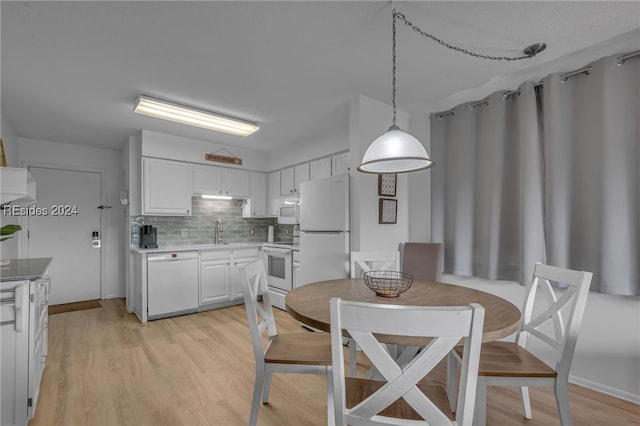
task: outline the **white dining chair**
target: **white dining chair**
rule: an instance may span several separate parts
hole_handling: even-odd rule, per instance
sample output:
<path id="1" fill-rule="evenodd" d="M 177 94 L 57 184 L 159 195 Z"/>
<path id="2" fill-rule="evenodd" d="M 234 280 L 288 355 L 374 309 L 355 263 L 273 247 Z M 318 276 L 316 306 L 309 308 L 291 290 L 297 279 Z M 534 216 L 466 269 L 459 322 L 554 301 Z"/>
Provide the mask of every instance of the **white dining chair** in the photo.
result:
<path id="1" fill-rule="evenodd" d="M 399 251 L 352 251 L 350 257 L 350 278 L 361 278 L 364 273 L 373 269 L 378 270 L 394 270 L 399 271 L 400 263 Z"/>
<path id="2" fill-rule="evenodd" d="M 374 304 L 348 301 L 332 297 L 330 304 L 331 337 L 333 361 L 333 377 L 335 401 L 335 425 L 394 424 L 472 426 L 479 355 L 483 332 L 484 308 L 479 305 L 435 307 Z M 451 418 L 452 414 L 444 387 L 428 385 L 423 380 L 428 373 L 441 362 L 462 338 L 464 345 L 461 375 L 455 420 Z M 342 330 L 349 333 L 383 377 L 382 381 L 350 377 L 345 377 L 342 343 Z M 378 339 L 379 335 L 407 336 L 431 338 L 430 342 L 406 365 L 401 366 Z"/>
<path id="3" fill-rule="evenodd" d="M 524 418 L 532 419 L 528 387 L 553 387 L 562 426 L 572 425 L 568 394 L 568 378 L 593 273 L 567 269 L 536 263 L 532 280 L 527 289 L 523 311 L 523 320 L 515 342 L 489 342 L 482 345 L 479 370 L 475 425 L 482 426 L 486 425 L 486 394 L 488 386 L 519 386 L 521 390 L 521 399 Z M 456 387 L 456 361 L 460 360 L 461 351 L 457 349 L 449 355 L 448 377 L 447 381 L 450 401 L 455 401 Z M 545 357 L 549 365 L 525 348 L 530 341 L 529 336 L 549 347 Z M 536 297 L 536 293 L 539 287 L 544 294 L 544 298 Z M 561 289 L 553 286 L 552 282 L 563 284 Z"/>
<path id="4" fill-rule="evenodd" d="M 361 278 L 365 272 L 373 270 L 391 270 L 400 271 L 400 255 L 399 251 L 352 251 L 350 255 L 350 278 Z M 347 343 L 349 347 L 349 373 L 351 377 L 357 376 L 357 346 L 351 339 L 347 339 Z"/>
<path id="5" fill-rule="evenodd" d="M 282 334 L 277 333 L 276 324 L 272 306 L 270 302 L 263 260 L 257 260 L 239 269 L 241 287 L 242 287 L 255 360 L 256 374 L 249 424 L 251 426 L 256 425 L 260 402 L 264 403 L 268 401 L 272 373 L 291 373 L 322 374 L 327 375 L 327 412 L 329 423 L 333 424 L 333 389 L 331 371 L 331 345 L 329 335 L 325 333 L 305 332 Z M 268 331 L 268 342 L 265 347 L 262 337 L 264 331 Z M 262 296 L 262 303 L 258 302 L 258 296 Z"/>

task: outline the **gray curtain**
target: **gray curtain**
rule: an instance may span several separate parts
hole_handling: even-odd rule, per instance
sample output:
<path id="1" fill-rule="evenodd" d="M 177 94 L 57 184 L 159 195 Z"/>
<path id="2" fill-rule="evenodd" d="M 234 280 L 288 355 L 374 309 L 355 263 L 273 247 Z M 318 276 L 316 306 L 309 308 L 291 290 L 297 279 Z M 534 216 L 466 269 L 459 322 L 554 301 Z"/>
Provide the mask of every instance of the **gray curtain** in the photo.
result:
<path id="1" fill-rule="evenodd" d="M 470 109 L 470 103 L 454 108 L 455 115 L 431 115 L 431 149 L 436 165 L 432 170 L 432 241 L 445 243 L 445 272 L 496 279 L 507 279 L 528 283 L 534 262 L 540 261 L 558 266 L 594 272 L 591 290 L 618 295 L 640 295 L 640 55 L 619 64 L 620 54 L 590 64 L 588 73 L 582 72 L 566 78 L 560 73 L 548 76 L 537 89 L 531 81 L 522 85 L 518 93 L 503 101 L 501 92 L 491 95 L 487 102 Z"/>
<path id="2" fill-rule="evenodd" d="M 536 89 L 531 81 L 520 86 L 519 91 L 504 99 L 504 92 L 494 93 L 482 103 L 460 105 L 454 109 L 455 113 L 440 117 L 436 114 L 431 115 L 431 155 L 437 164 L 432 170 L 432 241 L 445 243 L 445 272 L 461 275 L 469 275 L 493 279 L 505 279 L 528 283 L 535 261 L 545 262 L 542 153 Z"/>
<path id="3" fill-rule="evenodd" d="M 553 74 L 543 79 L 542 104 L 544 129 L 543 140 L 545 167 L 545 223 L 547 235 L 547 256 L 549 264 L 594 272 L 591 290 L 620 295 L 640 295 L 640 172 L 640 57 L 632 58 L 619 65 L 616 61 L 620 54 L 590 64 L 591 70 L 568 78 L 563 83 L 561 74 Z"/>

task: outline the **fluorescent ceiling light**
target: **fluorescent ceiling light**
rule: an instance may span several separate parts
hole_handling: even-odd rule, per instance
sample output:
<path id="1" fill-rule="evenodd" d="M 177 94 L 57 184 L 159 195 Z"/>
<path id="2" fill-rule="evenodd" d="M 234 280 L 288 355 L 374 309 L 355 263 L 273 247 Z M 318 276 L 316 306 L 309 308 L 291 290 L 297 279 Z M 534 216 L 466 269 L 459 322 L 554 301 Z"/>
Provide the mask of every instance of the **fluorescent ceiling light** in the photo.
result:
<path id="1" fill-rule="evenodd" d="M 198 127 L 240 136 L 247 136 L 252 134 L 259 129 L 256 123 L 250 122 L 229 117 L 214 113 L 201 110 L 150 97 L 143 95 L 139 95 L 133 112 L 153 117 Z"/>
<path id="2" fill-rule="evenodd" d="M 204 199 L 210 199 L 227 200 L 231 200 L 232 198 L 232 196 L 217 195 L 201 195 L 201 198 Z"/>

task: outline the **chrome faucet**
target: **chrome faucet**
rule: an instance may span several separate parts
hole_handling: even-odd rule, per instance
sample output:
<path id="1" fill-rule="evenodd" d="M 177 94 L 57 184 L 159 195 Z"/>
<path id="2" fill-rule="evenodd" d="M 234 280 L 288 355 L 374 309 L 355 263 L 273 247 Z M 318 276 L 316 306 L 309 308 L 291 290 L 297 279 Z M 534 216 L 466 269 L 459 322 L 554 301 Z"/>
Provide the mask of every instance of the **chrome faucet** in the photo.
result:
<path id="1" fill-rule="evenodd" d="M 220 217 L 216 218 L 215 232 L 214 241 L 215 244 L 220 244 L 220 235 L 224 230 L 223 228 L 221 219 L 219 218 Z"/>

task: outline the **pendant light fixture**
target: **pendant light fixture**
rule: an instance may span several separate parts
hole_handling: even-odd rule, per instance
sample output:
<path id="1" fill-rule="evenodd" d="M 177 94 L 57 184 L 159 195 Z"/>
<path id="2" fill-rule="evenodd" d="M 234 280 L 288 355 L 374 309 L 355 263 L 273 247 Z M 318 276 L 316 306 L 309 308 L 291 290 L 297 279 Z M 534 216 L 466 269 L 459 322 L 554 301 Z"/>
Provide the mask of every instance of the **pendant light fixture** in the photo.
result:
<path id="1" fill-rule="evenodd" d="M 531 58 L 546 48 L 545 43 L 536 43 L 529 46 L 524 50 L 524 55 L 515 57 L 491 56 L 475 53 L 465 49 L 451 45 L 432 35 L 424 32 L 407 20 L 405 15 L 393 9 L 392 34 L 392 98 L 393 116 L 392 125 L 370 145 L 363 157 L 362 163 L 357 167 L 358 171 L 369 173 L 402 173 L 416 171 L 430 168 L 435 164 L 429 156 L 423 145 L 414 137 L 397 126 L 396 121 L 397 110 L 396 103 L 396 22 L 398 18 L 415 31 L 450 49 L 476 57 L 486 59 L 512 61 Z"/>

